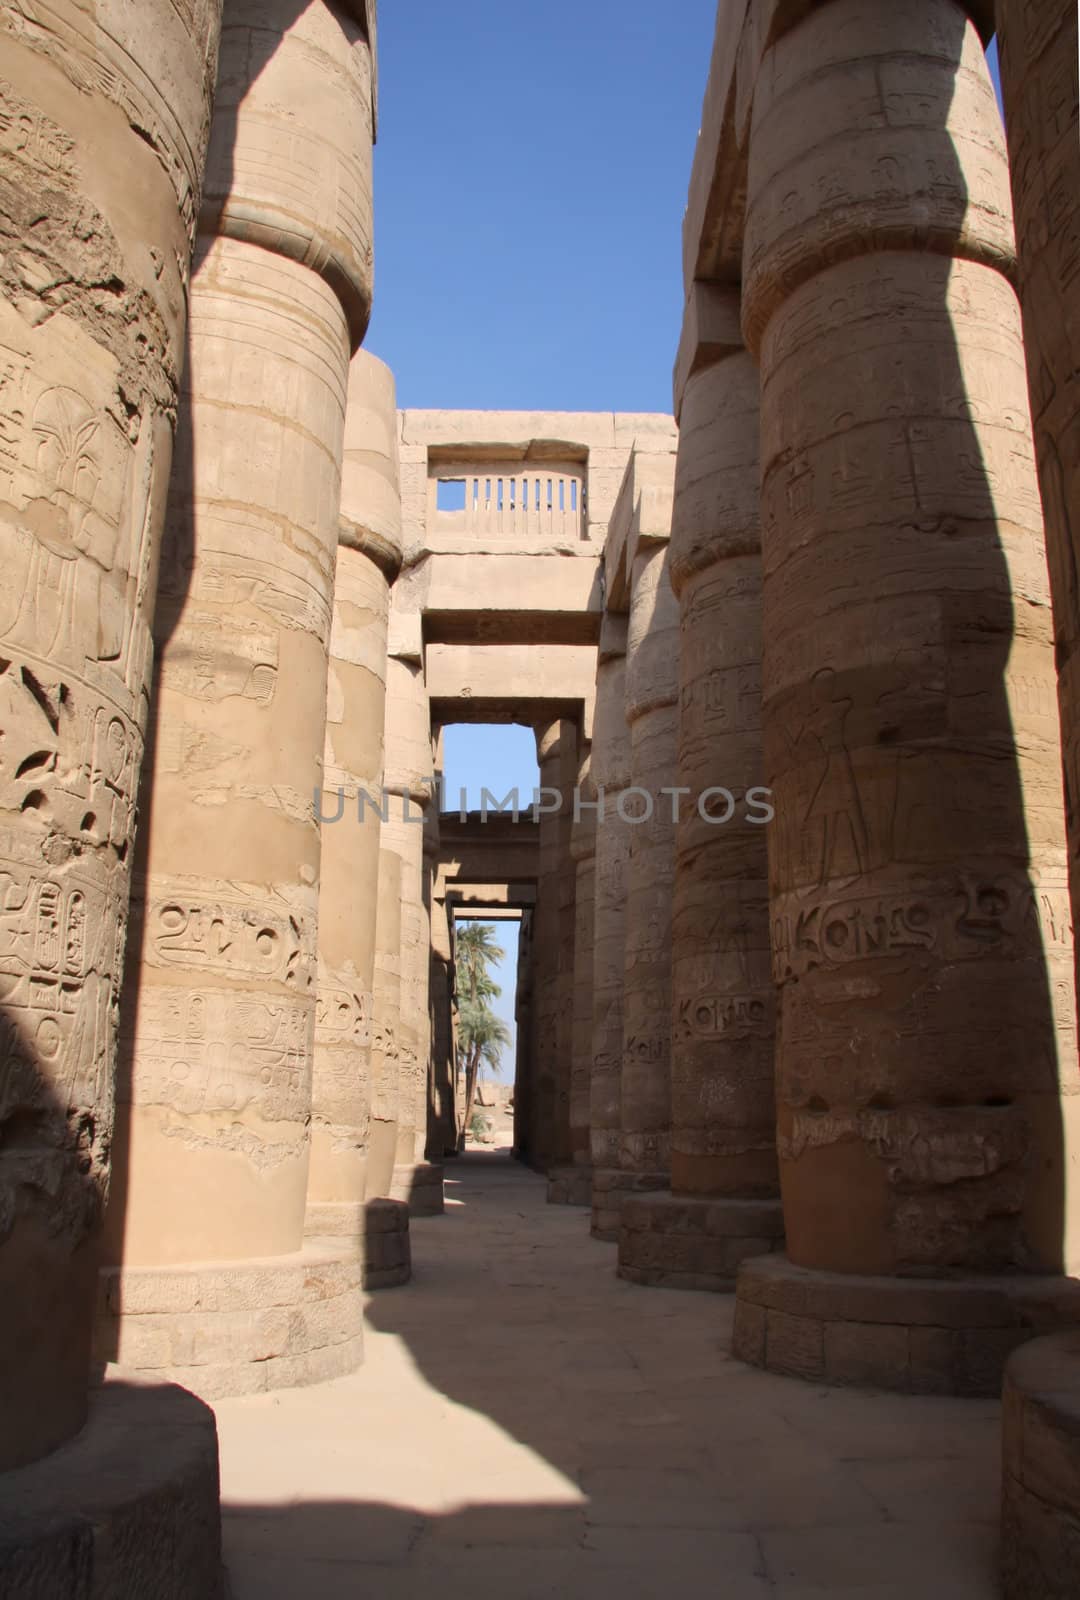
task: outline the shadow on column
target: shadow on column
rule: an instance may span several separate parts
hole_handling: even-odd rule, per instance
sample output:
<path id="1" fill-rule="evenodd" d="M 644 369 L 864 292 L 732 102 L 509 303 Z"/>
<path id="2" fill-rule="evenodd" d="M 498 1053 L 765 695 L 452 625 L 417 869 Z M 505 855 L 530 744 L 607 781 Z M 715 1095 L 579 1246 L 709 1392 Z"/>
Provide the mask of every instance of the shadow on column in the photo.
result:
<path id="1" fill-rule="evenodd" d="M 960 1393 L 996 1393 L 1008 1348 L 1080 1306 L 1067 1280 L 1068 1156 L 1063 1114 L 1077 1102 L 1076 1032 L 1049 602 L 1015 293 L 1007 169 L 989 77 L 973 30 L 952 0 L 915 0 L 900 13 L 834 0 L 775 45 L 759 78 L 752 135 L 744 276 L 744 329 L 761 362 L 765 653 L 765 759 L 778 813 L 769 837 L 774 966 L 782 997 L 777 1050 L 778 1142 L 788 1253 L 742 1269 L 736 1343 L 745 1358 L 807 1377 Z"/>

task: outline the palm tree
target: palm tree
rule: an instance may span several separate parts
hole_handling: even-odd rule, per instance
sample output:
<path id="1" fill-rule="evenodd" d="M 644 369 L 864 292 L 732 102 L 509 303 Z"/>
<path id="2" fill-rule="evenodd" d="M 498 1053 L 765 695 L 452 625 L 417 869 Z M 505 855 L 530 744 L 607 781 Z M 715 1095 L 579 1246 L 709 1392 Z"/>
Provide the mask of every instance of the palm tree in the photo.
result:
<path id="1" fill-rule="evenodd" d="M 463 1053 L 466 1091 L 462 1138 L 471 1123 L 480 1068 L 483 1063 L 497 1071 L 500 1061 L 502 1048 L 510 1042 L 510 1033 L 505 1023 L 495 1013 L 488 1002 L 498 997 L 502 992 L 488 971 L 489 964 L 502 958 L 506 954 L 495 938 L 495 930 L 489 925 L 473 922 L 462 925 L 455 938 L 455 962 L 457 973 L 458 1040 Z"/>

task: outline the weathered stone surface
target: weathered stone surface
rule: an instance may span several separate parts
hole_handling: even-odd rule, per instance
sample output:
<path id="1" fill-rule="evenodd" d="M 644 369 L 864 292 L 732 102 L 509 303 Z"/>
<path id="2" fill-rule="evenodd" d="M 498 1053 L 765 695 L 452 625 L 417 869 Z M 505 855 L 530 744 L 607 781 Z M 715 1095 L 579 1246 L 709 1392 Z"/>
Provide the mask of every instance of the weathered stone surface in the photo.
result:
<path id="1" fill-rule="evenodd" d="M 362 1284 L 362 1243 L 340 1239 L 310 1244 L 292 1255 L 157 1268 L 113 1267 L 102 1273 L 100 1313 L 97 1332 L 99 1362 L 154 1376 L 164 1382 L 178 1382 L 205 1399 L 319 1382 L 352 1370 L 363 1357 Z"/>
<path id="2" fill-rule="evenodd" d="M 414 1160 L 410 1163 L 399 1162 L 395 1168 L 391 1197 L 396 1200 L 407 1204 L 410 1216 L 430 1216 L 443 1214 L 445 1208 L 443 1187 L 444 1169 L 441 1163 Z"/>
<path id="3" fill-rule="evenodd" d="M 1041 1334 L 1080 1320 L 1080 1282 L 1059 1276 L 992 1275 L 929 1279 L 876 1276 L 803 1269 L 779 1253 L 746 1260 L 739 1268 L 733 1353 L 752 1364 L 836 1384 L 850 1383 L 911 1393 L 995 1396 L 1000 1392 L 1004 1364 L 1014 1349 Z"/>
<path id="4" fill-rule="evenodd" d="M 321 873 L 318 933 L 318 985 L 313 1057 L 311 1146 L 305 1230 L 310 1237 L 338 1233 L 327 1213 L 336 1204 L 343 1209 L 342 1227 L 363 1218 L 370 1119 L 370 1071 L 389 592 L 400 544 L 400 509 L 395 524 L 393 486 L 396 481 L 396 419 L 393 378 L 382 363 L 360 351 L 350 365 L 344 448 L 350 474 L 343 484 L 331 635 L 321 805 Z"/>
<path id="5" fill-rule="evenodd" d="M 409 1229 L 409 1207 L 407 1202 L 387 1198 L 368 1201 L 365 1210 L 365 1234 L 363 1284 L 366 1291 L 401 1285 L 409 1281 L 411 1274 L 411 1247 Z"/>
<path id="6" fill-rule="evenodd" d="M 191 299 L 190 346 L 155 630 L 158 677 L 129 958 L 120 1139 L 126 1157 L 109 1218 L 112 1258 L 131 1272 L 196 1261 L 201 1276 L 228 1275 L 237 1259 L 260 1256 L 282 1274 L 304 1273 L 303 1234 L 309 1161 L 320 851 L 314 796 L 322 769 L 349 357 L 366 319 L 364 240 L 370 240 L 370 57 L 359 24 L 322 0 L 257 8 L 242 1 L 230 11 Z M 298 1315 L 286 1337 L 269 1308 L 248 1307 L 252 1338 L 217 1327 L 220 1359 L 207 1355 L 195 1329 L 179 1328 L 167 1369 L 179 1373 L 192 1361 L 208 1394 L 308 1380 L 361 1358 L 359 1324 L 344 1293 L 330 1312 Z M 101 1329 L 106 1352 L 147 1336 L 146 1323 L 128 1330 L 123 1306 L 118 1324 Z M 160 1364 L 160 1340 L 146 1342 L 145 1365 Z M 323 114 L 328 101 L 338 108 L 328 133 Z"/>
<path id="7" fill-rule="evenodd" d="M 771 914 L 781 1013 L 777 1066 L 779 1154 L 789 1253 L 801 1265 L 855 1273 L 1052 1272 L 1075 1260 L 1072 1218 L 1066 1213 L 1078 1080 L 1050 619 L 1011 263 L 1007 182 L 999 122 L 978 35 L 950 0 L 868 7 L 835 0 L 772 45 L 754 95 L 742 320 L 761 361 L 765 652 L 765 766 L 778 816 L 770 831 Z M 901 128 L 866 126 L 863 96 L 889 81 L 908 109 Z M 907 94 L 913 40 L 918 41 L 920 90 Z"/>
<path id="8" fill-rule="evenodd" d="M 630 591 L 626 662 L 626 714 L 630 735 L 630 784 L 624 795 L 630 842 L 627 873 L 623 1005 L 623 1037 L 619 1164 L 628 1173 L 664 1181 L 670 1172 L 671 1096 L 670 1067 L 671 1019 L 671 899 L 674 876 L 675 815 L 670 790 L 676 780 L 678 721 L 678 606 L 670 587 L 668 539 L 670 533 L 674 455 L 631 458 L 624 495 L 629 514 L 624 553 Z"/>
<path id="9" fill-rule="evenodd" d="M 427 1197 L 432 1185 L 414 1177 L 414 1166 L 423 1164 L 427 1138 L 428 1076 L 430 1025 L 428 1002 L 430 934 L 430 890 L 424 886 L 431 873 L 431 859 L 425 855 L 425 816 L 432 799 L 434 779 L 430 713 L 422 665 L 412 657 L 408 628 L 399 626 L 396 640 L 392 624 L 388 665 L 384 743 L 387 810 L 381 825 L 382 844 L 400 861 L 395 873 L 399 896 L 396 917 L 391 910 L 387 933 L 392 937 L 396 920 L 398 968 L 396 1010 L 392 993 L 387 996 L 386 1020 L 395 1030 L 397 1057 L 397 1135 L 390 1195 L 418 1204 L 421 1190 Z M 385 1018 L 377 986 L 375 1020 L 378 1028 Z M 383 938 L 380 922 L 377 939 Z"/>
<path id="10" fill-rule="evenodd" d="M 379 850 L 370 1065 L 370 1120 L 366 1169 L 366 1194 L 368 1198 L 389 1197 L 397 1148 L 400 1098 L 401 911 L 402 860 L 384 836 Z"/>
<path id="11" fill-rule="evenodd" d="M 221 238 L 203 251 L 193 280 L 188 396 L 170 499 L 167 554 L 159 586 L 155 730 L 137 867 L 127 979 L 133 1000 L 124 1013 L 126 1078 L 120 1086 L 128 1166 L 109 1218 L 116 1251 L 138 1264 L 296 1250 L 301 1243 L 307 1175 L 311 1056 L 316 994 L 316 931 L 320 846 L 313 796 L 321 771 L 348 346 L 343 312 L 320 277 L 248 244 Z M 258 374 L 260 406 L 253 406 L 252 374 Z"/>
<path id="12" fill-rule="evenodd" d="M 629 855 L 629 828 L 620 815 L 618 801 L 630 777 L 629 736 L 625 721 L 625 621 L 606 615 L 597 671 L 597 706 L 591 760 L 592 779 L 598 796 L 603 792 L 605 809 L 603 825 L 597 825 L 594 883 L 592 1055 L 590 1081 L 590 1142 L 594 1180 L 593 1232 L 600 1237 L 615 1238 L 618 1224 L 618 1202 L 610 1197 L 619 1162 L 627 862 Z"/>
<path id="13" fill-rule="evenodd" d="M 83 1422 L 95 1265 L 113 1141 L 115 1038 L 135 809 L 149 689 L 154 588 L 183 354 L 189 264 L 217 51 L 220 5 L 208 0 L 179 9 L 167 1 L 91 7 L 60 0 L 47 8 L 6 6 L 0 18 L 0 545 L 4 575 L 0 615 L 0 853 L 4 916 L 0 940 L 4 1015 L 0 1060 L 0 1293 L 6 1308 L 0 1329 L 0 1469 L 32 1461 L 75 1433 Z"/>
<path id="14" fill-rule="evenodd" d="M 1077 567 L 1080 526 L 1080 289 L 1076 255 L 1080 244 L 1080 144 L 1078 125 L 1077 12 L 1069 0 L 1034 7 L 1014 0 L 999 0 L 995 11 L 1018 248 L 1018 277 L 1027 361 L 1027 371 L 1053 600 L 1055 649 L 1058 669 L 1071 889 L 1075 923 L 1080 894 L 1080 590 Z"/>
<path id="15" fill-rule="evenodd" d="M 354 349 L 364 335 L 370 311 L 373 273 L 371 176 L 373 131 L 372 57 L 365 26 L 350 6 L 327 0 L 230 0 L 222 27 L 220 65 L 201 221 L 201 230 L 248 242 L 280 256 L 292 258 L 323 277 L 345 310 Z"/>
<path id="16" fill-rule="evenodd" d="M 759 521 L 758 372 L 738 340 L 738 296 L 731 291 L 696 285 L 697 324 L 711 320 L 719 329 L 684 383 L 670 551 L 672 582 L 680 604 L 679 787 L 686 790 L 679 809 L 672 919 L 672 1189 L 680 1194 L 771 1196 L 777 1192 L 773 1057 L 775 1010 L 770 958 L 766 846 L 769 809 L 761 744 L 762 588 Z"/>
<path id="17" fill-rule="evenodd" d="M 45 1461 L 5 1474 L 0 1529 L 0 1585 L 6 1600 L 43 1600 L 54 1595 L 69 1600 L 219 1600 L 225 1593 L 221 1551 L 217 1437 L 213 1412 L 183 1388 L 141 1382 L 133 1375 L 119 1372 L 91 1401 L 88 1422 L 79 1434 Z"/>
<path id="18" fill-rule="evenodd" d="M 1029 1342 L 1010 1357 L 1006 1366 L 1003 1398 L 1002 1577 L 1004 1600 L 1064 1600 L 1075 1592 L 1080 1559 L 1080 1333 L 1073 1331 Z"/>
<path id="19" fill-rule="evenodd" d="M 617 1274 L 635 1283 L 662 1287 L 705 1290 L 734 1290 L 737 1268 L 743 1260 L 783 1248 L 783 1218 L 779 1199 L 750 1199 L 674 1194 L 663 1192 L 625 1197 L 619 1211 Z"/>
<path id="20" fill-rule="evenodd" d="M 578 727 L 572 719 L 562 718 L 536 725 L 540 791 L 537 901 L 533 921 L 531 1088 L 530 1134 L 524 1157 L 540 1172 L 572 1160 L 570 1105 L 573 1061 L 574 935 L 576 870 L 570 851 L 574 790 L 580 767 Z"/>
<path id="21" fill-rule="evenodd" d="M 593 1005 L 595 896 L 596 812 L 579 804 L 571 824 L 570 853 L 575 865 L 573 953 L 573 1008 L 571 1038 L 570 1147 L 572 1160 L 586 1168 L 590 1162 L 590 1106 L 594 1009 Z M 579 800 L 595 802 L 595 788 L 591 780 L 590 755 L 586 753 L 579 772 L 577 785 Z"/>
<path id="22" fill-rule="evenodd" d="M 453 940 L 446 905 L 446 881 L 441 874 L 442 865 L 440 820 L 433 806 L 426 820 L 426 828 L 431 835 L 435 853 L 431 906 L 431 944 L 429 974 L 430 1010 L 432 1021 L 432 1037 L 429 1094 L 430 1104 L 427 1156 L 436 1161 L 458 1152 L 464 1138 L 462 1122 L 464 1085 L 459 1083 L 455 1036 Z M 436 755 L 436 771 L 442 770 L 441 756 Z M 458 1108 L 459 1097 L 462 1101 L 460 1115 Z"/>
<path id="23" fill-rule="evenodd" d="M 590 1166 L 578 1163 L 552 1167 L 548 1173 L 547 1203 L 590 1208 L 592 1203 L 592 1171 Z"/>

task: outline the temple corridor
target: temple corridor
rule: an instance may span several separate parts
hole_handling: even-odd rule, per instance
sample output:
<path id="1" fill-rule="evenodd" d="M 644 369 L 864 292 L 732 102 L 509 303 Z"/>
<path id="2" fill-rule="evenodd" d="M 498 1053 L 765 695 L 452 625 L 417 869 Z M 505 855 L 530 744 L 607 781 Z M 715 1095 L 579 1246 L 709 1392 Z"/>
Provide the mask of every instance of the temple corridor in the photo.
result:
<path id="1" fill-rule="evenodd" d="M 408 1600 L 434 1589 L 446 1600 L 513 1594 L 516 1600 L 607 1595 L 643 1600 L 674 1591 L 685 1600 L 797 1600 L 848 1593 L 863 1600 L 908 1600 L 912 1594 L 964 1600 L 995 1595 L 999 1403 L 827 1389 L 759 1371 L 728 1358 L 733 1297 L 630 1286 L 614 1275 L 616 1247 L 589 1237 L 587 1211 L 545 1204 L 544 1180 L 501 1153 L 468 1156 L 446 1167 L 446 1215 L 412 1221 L 413 1283 L 368 1300 L 365 1363 L 351 1375 L 320 1386 L 217 1402 L 226 1557 L 235 1600 Z"/>

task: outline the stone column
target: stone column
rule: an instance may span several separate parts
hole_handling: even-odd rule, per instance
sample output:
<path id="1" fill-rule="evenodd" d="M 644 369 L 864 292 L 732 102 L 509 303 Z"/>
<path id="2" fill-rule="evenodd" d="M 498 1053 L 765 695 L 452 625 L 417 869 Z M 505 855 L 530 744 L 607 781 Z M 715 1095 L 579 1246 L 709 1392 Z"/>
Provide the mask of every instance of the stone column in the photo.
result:
<path id="1" fill-rule="evenodd" d="M 378 876 L 371 1046 L 371 1121 L 368 1148 L 366 1194 L 371 1199 L 390 1196 L 398 1142 L 399 1110 L 401 1096 L 399 1047 L 401 970 L 401 856 L 389 844 L 390 800 L 386 801 L 386 819 L 381 825 Z"/>
<path id="2" fill-rule="evenodd" d="M 671 1192 L 634 1197 L 623 1205 L 618 1272 L 634 1282 L 730 1291 L 739 1261 L 778 1247 L 784 1235 L 777 1176 L 773 1063 L 774 1001 L 770 961 L 766 848 L 767 792 L 763 786 L 760 707 L 762 635 L 757 370 L 740 337 L 738 292 L 699 282 L 691 289 L 676 372 L 676 414 L 680 425 L 671 538 L 671 581 L 680 603 L 678 776 L 680 793 L 672 916 L 672 1115 Z"/>
<path id="3" fill-rule="evenodd" d="M 431 1041 L 430 1116 L 430 1158 L 435 1161 L 457 1154 L 459 1142 L 459 1122 L 457 1106 L 457 1079 L 453 1016 L 453 951 L 449 920 L 444 895 L 433 892 L 431 907 L 431 944 L 429 981 Z M 437 807 L 431 806 L 426 824 L 434 853 L 433 866 L 437 875 L 439 836 Z"/>
<path id="4" fill-rule="evenodd" d="M 999 119 L 978 34 L 952 0 L 833 0 L 777 40 L 766 54 L 752 109 L 742 325 L 762 367 L 765 771 L 778 815 L 769 830 L 772 944 L 780 998 L 777 1058 L 778 1144 L 788 1255 L 760 1258 L 739 1272 L 736 1350 L 774 1369 L 898 1388 L 997 1393 L 1005 1351 L 1068 1302 L 1061 1271 L 1077 1262 L 1068 1191 L 1075 1188 L 1076 1030 L 1050 611 L 1015 292 L 1008 178 Z"/>
<path id="5" fill-rule="evenodd" d="M 1065 780 L 1066 814 L 1074 920 L 1080 901 L 1080 378 L 1080 283 L 1076 256 L 1080 243 L 1080 131 L 1078 127 L 1077 7 L 1071 0 L 1054 0 L 1038 7 L 1011 0 L 998 0 L 995 10 L 1017 235 L 1018 271 L 1031 406 L 1053 600 Z"/>
<path id="6" fill-rule="evenodd" d="M 604 809 L 597 816 L 594 880 L 592 1052 L 590 1082 L 590 1146 L 592 1162 L 592 1235 L 610 1242 L 617 1238 L 622 1179 L 620 1173 L 621 1078 L 623 1045 L 623 1001 L 626 927 L 626 872 L 629 853 L 629 831 L 620 802 L 630 779 L 630 743 L 625 714 L 626 647 L 627 619 L 605 612 L 599 643 L 594 723 L 590 770 L 596 797 Z"/>
<path id="7" fill-rule="evenodd" d="M 668 1187 L 670 1171 L 671 1097 L 670 1060 L 671 1024 L 671 922 L 674 869 L 674 805 L 669 791 L 676 781 L 678 725 L 678 606 L 670 586 L 668 545 L 672 505 L 670 489 L 650 486 L 641 490 L 634 526 L 626 664 L 626 714 L 630 736 L 630 787 L 624 798 L 631 842 L 627 867 L 620 1155 L 623 1194 Z"/>
<path id="8" fill-rule="evenodd" d="M 534 971 L 534 938 L 535 907 L 523 911 L 519 934 L 515 1012 L 516 1040 L 514 1106 L 514 1157 L 529 1162 L 532 1132 L 531 1119 L 532 1103 Z"/>
<path id="9" fill-rule="evenodd" d="M 532 1137 L 529 1159 L 534 1168 L 543 1174 L 570 1161 L 570 1096 L 572 1045 L 573 961 L 573 864 L 569 854 L 574 782 L 578 771 L 578 726 L 563 716 L 536 726 L 537 754 L 542 795 L 539 811 L 539 857 L 536 912 L 534 923 L 534 984 L 532 1065 Z"/>
<path id="10" fill-rule="evenodd" d="M 400 561 L 401 536 L 396 451 L 397 418 L 393 377 L 382 363 L 360 350 L 350 366 L 329 676 L 321 807 L 322 880 L 319 899 L 317 1009 L 313 1060 L 311 1149 L 305 1230 L 309 1238 L 349 1240 L 365 1259 L 367 1161 L 371 1118 L 371 1048 L 389 588 Z M 370 1214 L 380 1247 L 388 1203 L 372 1201 Z"/>
<path id="11" fill-rule="evenodd" d="M 587 753 L 579 770 L 577 785 L 578 802 L 574 808 L 569 852 L 575 868 L 575 897 L 573 997 L 571 1024 L 571 1068 L 569 1126 L 571 1162 L 549 1174 L 548 1202 L 592 1207 L 592 1174 L 590 1144 L 590 1085 L 592 1061 L 594 953 L 593 932 L 595 890 L 596 812 L 586 804 L 596 799 L 590 776 L 590 758 Z"/>
<path id="12" fill-rule="evenodd" d="M 430 934 L 425 882 L 424 819 L 434 791 L 429 707 L 424 679 L 418 615 L 395 618 L 396 645 L 392 638 L 388 672 L 385 741 L 386 783 L 389 818 L 382 826 L 386 845 L 400 860 L 399 981 L 396 1035 L 398 1058 L 398 1106 L 396 1151 L 390 1192 L 393 1198 L 408 1202 L 412 1216 L 442 1212 L 442 1167 L 425 1161 L 428 1060 L 430 1048 L 428 993 Z"/>
<path id="13" fill-rule="evenodd" d="M 320 839 L 312 801 L 323 759 L 329 636 L 339 524 L 344 417 L 350 355 L 365 329 L 371 278 L 372 59 L 362 28 L 343 7 L 313 0 L 299 11 L 293 0 L 235 0 L 223 27 L 219 89 L 192 290 L 189 359 L 155 627 L 158 675 L 132 921 L 120 1147 L 127 1151 L 124 1184 L 110 1215 L 114 1262 L 101 1343 L 128 1365 L 173 1374 L 206 1396 L 317 1380 L 352 1368 L 361 1357 L 358 1260 L 302 1249 L 309 1163 Z"/>
<path id="14" fill-rule="evenodd" d="M 116 1066 L 116 1030 L 136 797 L 147 715 L 154 588 L 183 354 L 189 262 L 209 121 L 221 12 L 211 0 L 180 12 L 166 0 L 131 9 L 58 2 L 43 19 L 31 8 L 7 5 L 0 14 L 0 502 L 0 810 L 0 967 L 3 995 L 0 1100 L 0 1470 L 30 1463 L 75 1435 L 86 1422 L 89 1352 L 102 1218 L 110 1179 Z"/>

